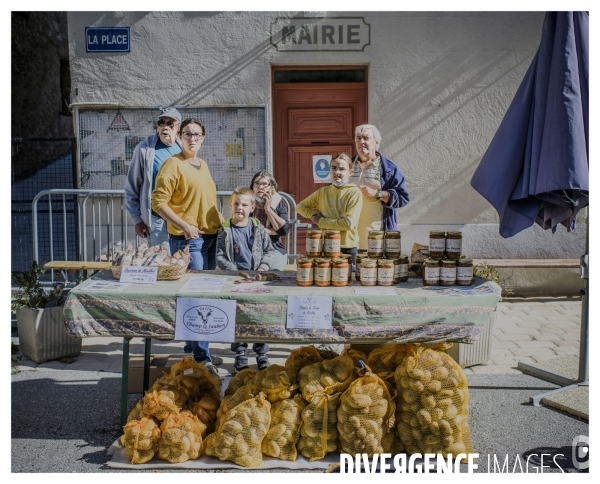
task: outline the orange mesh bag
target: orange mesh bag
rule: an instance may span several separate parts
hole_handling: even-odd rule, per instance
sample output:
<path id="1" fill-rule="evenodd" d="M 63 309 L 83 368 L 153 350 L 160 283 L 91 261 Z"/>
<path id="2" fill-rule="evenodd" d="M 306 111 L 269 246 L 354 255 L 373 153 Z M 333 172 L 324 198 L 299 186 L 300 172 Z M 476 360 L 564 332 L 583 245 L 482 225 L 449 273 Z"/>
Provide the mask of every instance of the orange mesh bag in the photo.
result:
<path id="1" fill-rule="evenodd" d="M 367 365 L 371 368 L 372 372 L 381 376 L 390 372 L 394 373 L 397 367 L 402 363 L 407 352 L 408 345 L 401 343 L 389 343 L 374 349 L 370 352 L 366 361 Z"/>
<path id="2" fill-rule="evenodd" d="M 351 358 L 355 367 L 360 369 L 360 361 L 367 362 L 367 357 L 365 353 L 359 350 L 347 347 L 342 353 L 343 356 L 346 356 Z"/>
<path id="3" fill-rule="evenodd" d="M 259 390 L 257 386 L 252 384 L 248 384 L 239 388 L 233 395 L 227 396 L 222 399 L 219 407 L 216 413 L 217 421 L 218 421 L 231 410 L 243 402 L 247 400 L 255 397 L 259 394 Z"/>
<path id="4" fill-rule="evenodd" d="M 245 467 L 258 467 L 262 465 L 262 455 L 261 444 L 268 431 L 271 418 L 270 414 L 271 406 L 262 392 L 254 397 L 244 401 L 227 412 L 219 421 L 216 431 L 208 436 L 204 441 L 203 447 L 206 454 L 217 457 L 221 460 L 229 460 Z"/>
<path id="5" fill-rule="evenodd" d="M 300 429 L 300 437 L 297 445 L 297 449 L 303 456 L 311 461 L 322 459 L 329 452 L 335 452 L 338 448 L 337 411 L 341 393 L 337 393 L 333 395 L 328 395 L 322 394 L 313 398 L 304 408 L 301 413 L 302 425 Z"/>
<path id="6" fill-rule="evenodd" d="M 339 434 L 340 451 L 353 455 L 366 453 L 370 458 L 376 453 L 390 453 L 394 440 L 393 425 L 394 421 L 395 405 L 392 396 L 389 392 L 386 383 L 366 366 L 363 366 L 359 372 L 360 376 L 352 382 L 346 391 L 341 395 L 340 404 L 337 410 L 337 426 Z"/>
<path id="7" fill-rule="evenodd" d="M 127 422 L 129 422 L 133 420 L 140 420 L 143 418 L 149 418 L 152 416 L 143 412 L 143 399 L 140 399 L 130 413 L 127 418 Z"/>
<path id="8" fill-rule="evenodd" d="M 302 422 L 300 414 L 306 403 L 300 394 L 296 394 L 293 398 L 274 403 L 271 407 L 271 424 L 268 432 L 262 443 L 262 452 L 267 455 L 284 460 L 296 461 L 297 455 L 296 444 L 300 436 L 300 429 Z"/>
<path id="9" fill-rule="evenodd" d="M 261 392 L 265 393 L 267 400 L 272 403 L 290 398 L 293 390 L 298 388 L 297 382 L 293 385 L 284 366 L 273 364 L 258 372 L 254 377 L 251 383 L 257 386 Z"/>
<path id="10" fill-rule="evenodd" d="M 192 357 L 186 357 L 171 367 L 170 376 L 175 377 L 182 375 L 193 378 L 197 380 L 200 393 L 210 395 L 216 398 L 220 398 L 221 392 L 221 380 L 216 376 L 209 372 L 204 363 L 196 363 Z"/>
<path id="11" fill-rule="evenodd" d="M 448 454 L 473 453 L 468 424 L 468 404 L 469 396 L 467 379 L 460 367 L 444 350 L 452 346 L 452 342 L 428 346 L 424 344 L 414 344 L 409 347 L 407 356 L 394 374 L 398 391 L 396 422 L 395 430 L 398 437 L 405 446 L 408 453 L 429 453 L 442 454 L 446 458 Z"/>
<path id="12" fill-rule="evenodd" d="M 254 377 L 258 371 L 254 369 L 248 368 L 238 372 L 233 376 L 229 382 L 224 394 L 225 396 L 232 395 L 241 387 L 249 383 Z"/>
<path id="13" fill-rule="evenodd" d="M 180 463 L 190 460 L 196 459 L 200 456 L 202 440 L 202 435 L 206 430 L 206 426 L 195 416 L 185 410 L 180 413 L 171 413 L 162 423 L 160 428 L 161 432 L 161 436 L 158 442 L 158 448 L 157 457 L 161 459 L 174 463 Z"/>
<path id="14" fill-rule="evenodd" d="M 168 415 L 173 412 L 177 412 L 183 407 L 176 403 L 178 399 L 174 391 L 169 390 L 163 390 L 159 391 L 148 391 L 143 398 L 143 412 L 146 414 L 151 415 L 161 421 L 167 418 Z"/>
<path id="15" fill-rule="evenodd" d="M 317 350 L 320 356 L 325 360 L 332 359 L 336 357 L 340 356 L 336 351 L 332 350 L 323 349 L 317 348 Z"/>
<path id="16" fill-rule="evenodd" d="M 347 356 L 342 355 L 331 360 L 325 360 L 305 367 L 300 370 L 298 377 L 300 388 L 304 399 L 310 403 L 313 397 L 323 394 L 331 395 L 335 393 L 342 392 L 347 389 L 354 377 L 354 367 L 352 359 Z"/>
<path id="17" fill-rule="evenodd" d="M 187 406 L 190 410 L 207 428 L 207 433 L 214 431 L 214 425 L 217 419 L 217 411 L 220 404 L 220 400 L 208 395 L 203 396 L 197 401 Z"/>
<path id="18" fill-rule="evenodd" d="M 151 460 L 154 456 L 158 448 L 158 443 L 161 433 L 158 422 L 152 417 L 146 418 L 144 417 L 139 420 L 131 420 L 123 427 L 124 433 L 121 437 L 121 443 L 125 449 L 127 458 L 132 464 L 142 464 Z"/>
<path id="19" fill-rule="evenodd" d="M 164 375 L 158 380 L 157 380 L 147 393 L 157 392 L 164 391 L 169 391 L 173 392 L 175 399 L 175 403 L 180 409 L 184 407 L 189 401 L 188 397 L 185 392 L 186 388 L 175 378 L 170 375 Z"/>
<path id="20" fill-rule="evenodd" d="M 292 350 L 285 363 L 285 367 L 292 382 L 297 380 L 299 371 L 306 366 L 323 361 L 324 359 L 314 345 L 305 346 Z"/>

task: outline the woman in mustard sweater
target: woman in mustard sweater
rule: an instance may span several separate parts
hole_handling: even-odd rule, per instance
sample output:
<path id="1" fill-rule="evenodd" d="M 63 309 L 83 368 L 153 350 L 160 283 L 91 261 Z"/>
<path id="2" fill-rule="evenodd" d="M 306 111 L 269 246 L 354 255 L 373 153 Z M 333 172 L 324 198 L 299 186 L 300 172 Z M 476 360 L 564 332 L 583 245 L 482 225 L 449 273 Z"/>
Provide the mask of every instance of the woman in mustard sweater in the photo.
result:
<path id="1" fill-rule="evenodd" d="M 152 210 L 166 220 L 171 254 L 189 245 L 192 258 L 189 268 L 197 270 L 214 270 L 216 266 L 216 245 L 217 235 L 222 220 L 217 208 L 216 187 L 205 161 L 196 156 L 205 138 L 205 129 L 201 122 L 193 117 L 181 122 L 179 135 L 182 142 L 182 152 L 168 159 L 161 167 L 156 178 L 156 187 L 152 194 Z M 186 342 L 186 347 L 191 349 L 197 362 L 205 362 L 208 370 L 218 376 L 217 368 L 213 366 L 207 342 Z"/>

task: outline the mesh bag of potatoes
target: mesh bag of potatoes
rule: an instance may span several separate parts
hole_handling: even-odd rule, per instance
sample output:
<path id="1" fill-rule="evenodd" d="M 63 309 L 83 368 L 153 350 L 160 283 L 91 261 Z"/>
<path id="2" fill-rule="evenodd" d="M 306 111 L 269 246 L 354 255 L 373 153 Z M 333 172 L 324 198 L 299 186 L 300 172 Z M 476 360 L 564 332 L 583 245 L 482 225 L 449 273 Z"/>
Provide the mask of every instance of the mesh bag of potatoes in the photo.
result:
<path id="1" fill-rule="evenodd" d="M 306 366 L 299 371 L 298 378 L 301 392 L 305 400 L 310 403 L 314 397 L 323 394 L 331 395 L 346 390 L 354 378 L 354 364 L 350 357 L 343 355 L 330 360 L 326 360 Z"/>
<path id="2" fill-rule="evenodd" d="M 127 418 L 127 422 L 129 422 L 133 420 L 140 420 L 143 418 L 148 418 L 152 417 L 151 415 L 144 413 L 143 408 L 143 399 L 140 399 L 136 404 L 135 406 L 129 414 Z"/>
<path id="3" fill-rule="evenodd" d="M 331 349 L 327 349 L 317 348 L 317 350 L 320 356 L 325 360 L 332 359 L 336 357 L 340 356 L 337 352 Z"/>
<path id="4" fill-rule="evenodd" d="M 216 413 L 217 421 L 221 420 L 225 414 L 243 402 L 252 398 L 259 394 L 259 389 L 255 384 L 250 383 L 239 388 L 233 395 L 225 396 L 221 401 Z"/>
<path id="5" fill-rule="evenodd" d="M 198 391 L 202 394 L 213 396 L 215 398 L 219 399 L 221 394 L 221 380 L 216 376 L 209 372 L 204 363 L 196 363 L 192 357 L 186 357 L 171 367 L 170 376 L 173 377 L 177 377 L 180 375 L 193 378 L 197 381 Z"/>
<path id="6" fill-rule="evenodd" d="M 198 458 L 201 452 L 202 436 L 206 430 L 206 427 L 198 418 L 188 411 L 170 413 L 162 423 L 160 429 L 161 434 L 158 444 L 157 458 L 174 463 L 180 463 Z"/>
<path id="7" fill-rule="evenodd" d="M 374 349 L 369 353 L 366 363 L 370 367 L 372 372 L 377 374 L 380 376 L 390 373 L 394 373 L 396 369 L 403 361 L 407 353 L 407 349 L 408 345 L 403 343 L 387 343 L 382 346 Z"/>
<path id="8" fill-rule="evenodd" d="M 303 456 L 311 461 L 322 459 L 329 452 L 335 452 L 338 448 L 337 410 L 340 399 L 341 393 L 336 393 L 332 395 L 322 394 L 314 397 L 304 408 L 301 413 L 302 425 L 300 429 L 300 437 L 297 444 L 297 449 Z"/>
<path id="9" fill-rule="evenodd" d="M 291 380 L 292 381 L 296 381 L 300 370 L 306 366 L 323 361 L 324 359 L 314 345 L 304 346 L 292 350 L 285 363 L 285 367 Z"/>
<path id="10" fill-rule="evenodd" d="M 251 383 L 257 386 L 260 392 L 263 392 L 270 403 L 274 403 L 278 401 L 287 399 L 291 397 L 294 390 L 298 388 L 298 384 L 291 381 L 284 366 L 273 364 L 266 368 L 256 373 Z"/>
<path id="11" fill-rule="evenodd" d="M 271 407 L 271 423 L 267 434 L 262 442 L 262 452 L 267 455 L 284 460 L 296 461 L 297 455 L 296 444 L 300 436 L 300 428 L 302 424 L 301 413 L 306 404 L 299 392 L 292 398 L 274 403 Z"/>
<path id="12" fill-rule="evenodd" d="M 224 395 L 227 396 L 232 395 L 241 387 L 249 383 L 254 377 L 258 371 L 251 368 L 247 368 L 236 373 L 231 379 L 225 391 Z"/>
<path id="13" fill-rule="evenodd" d="M 259 393 L 254 397 L 244 401 L 229 411 L 219 419 L 216 431 L 205 438 L 203 445 L 206 454 L 217 457 L 221 460 L 228 460 L 245 467 L 257 467 L 262 465 L 262 455 L 261 444 L 269 429 L 271 418 L 271 405 L 263 393 Z"/>
<path id="14" fill-rule="evenodd" d="M 367 362 L 367 357 L 365 353 L 359 350 L 353 348 L 347 347 L 342 353 L 343 356 L 346 356 L 351 358 L 355 367 L 360 369 L 360 361 Z"/>
<path id="15" fill-rule="evenodd" d="M 175 390 L 162 390 L 158 391 L 154 390 L 146 393 L 142 400 L 143 403 L 142 410 L 144 414 L 151 415 L 161 421 L 166 419 L 170 413 L 177 412 L 182 409 L 186 402 L 186 398 L 184 394 Z"/>
<path id="16" fill-rule="evenodd" d="M 431 453 L 456 456 L 460 453 L 473 453 L 468 424 L 468 403 L 469 397 L 467 379 L 460 367 L 444 350 L 452 346 L 452 342 L 430 345 L 415 344 L 408 346 L 408 354 L 396 371 L 394 376 L 398 391 L 395 431 L 398 437 L 405 446 L 407 453 Z"/>
<path id="17" fill-rule="evenodd" d="M 201 421 L 206 427 L 206 433 L 211 433 L 214 429 L 217 418 L 217 411 L 220 405 L 220 400 L 208 395 L 203 395 L 198 400 L 188 404 L 187 409 Z"/>
<path id="18" fill-rule="evenodd" d="M 121 443 L 125 449 L 127 459 L 133 464 L 142 464 L 151 460 L 158 449 L 158 444 L 161 434 L 158 422 L 152 417 L 143 417 L 139 420 L 131 420 L 123 427 L 124 433 L 121 437 Z"/>
<path id="19" fill-rule="evenodd" d="M 395 404 L 386 384 L 380 377 L 370 371 L 368 367 L 363 364 L 358 378 L 352 382 L 346 391 L 341 395 L 340 404 L 337 410 L 337 427 L 339 434 L 340 451 L 353 455 L 366 453 L 370 458 L 376 453 L 390 453 L 394 439 L 393 426 L 394 422 Z"/>

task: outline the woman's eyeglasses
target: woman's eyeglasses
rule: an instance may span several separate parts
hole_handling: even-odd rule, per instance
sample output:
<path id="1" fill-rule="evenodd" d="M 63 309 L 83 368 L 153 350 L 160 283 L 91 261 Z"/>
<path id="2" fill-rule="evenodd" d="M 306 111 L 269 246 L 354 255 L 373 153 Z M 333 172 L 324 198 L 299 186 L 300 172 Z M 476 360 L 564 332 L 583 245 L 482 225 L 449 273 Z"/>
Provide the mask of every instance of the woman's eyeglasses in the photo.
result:
<path id="1" fill-rule="evenodd" d="M 177 125 L 178 123 L 177 121 L 169 120 L 167 121 L 163 119 L 159 119 L 157 123 L 158 126 L 161 127 L 165 126 L 165 125 L 170 128 L 171 128 Z"/>
<path id="2" fill-rule="evenodd" d="M 268 188 L 270 185 L 270 183 L 262 183 L 254 182 L 253 185 L 254 187 L 259 188 Z"/>
<path id="3" fill-rule="evenodd" d="M 184 132 L 186 133 L 182 133 L 182 135 L 185 140 L 189 140 L 192 139 L 196 141 L 197 141 L 204 136 L 204 135 L 200 133 L 196 133 Z"/>

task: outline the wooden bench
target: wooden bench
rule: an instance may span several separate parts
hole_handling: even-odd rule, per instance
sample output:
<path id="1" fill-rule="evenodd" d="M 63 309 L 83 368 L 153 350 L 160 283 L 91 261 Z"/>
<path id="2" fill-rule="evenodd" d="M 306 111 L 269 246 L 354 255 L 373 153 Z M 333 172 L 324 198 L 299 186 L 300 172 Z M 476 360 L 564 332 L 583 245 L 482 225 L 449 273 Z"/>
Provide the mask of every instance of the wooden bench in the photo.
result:
<path id="1" fill-rule="evenodd" d="M 44 269 L 59 270 L 67 270 L 67 272 L 71 273 L 82 270 L 86 271 L 85 273 L 86 279 L 98 271 L 110 268 L 112 264 L 111 262 L 98 262 L 76 261 L 51 261 L 44 264 Z M 90 270 L 94 271 L 91 275 L 87 275 Z"/>

